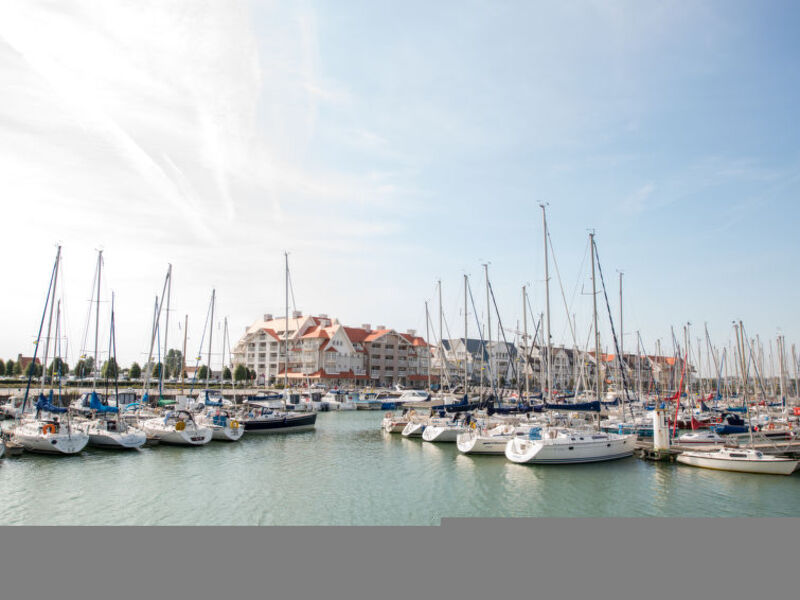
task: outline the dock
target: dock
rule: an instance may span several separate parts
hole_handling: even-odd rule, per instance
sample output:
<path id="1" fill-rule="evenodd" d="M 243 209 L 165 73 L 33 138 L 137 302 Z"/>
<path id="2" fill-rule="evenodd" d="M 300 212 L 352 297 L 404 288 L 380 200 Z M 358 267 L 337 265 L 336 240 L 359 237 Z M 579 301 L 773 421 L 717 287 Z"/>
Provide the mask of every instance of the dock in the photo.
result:
<path id="1" fill-rule="evenodd" d="M 712 451 L 723 446 L 718 444 L 714 445 L 697 444 L 687 445 L 674 444 L 668 449 L 655 449 L 652 440 L 637 440 L 634 454 L 639 458 L 652 461 L 673 462 L 678 455 L 685 451 Z M 774 441 L 768 440 L 755 441 L 752 447 L 766 454 L 794 458 L 800 458 L 800 439 Z M 734 447 L 750 447 L 750 444 L 741 444 Z M 731 447 L 731 443 L 724 446 Z"/>

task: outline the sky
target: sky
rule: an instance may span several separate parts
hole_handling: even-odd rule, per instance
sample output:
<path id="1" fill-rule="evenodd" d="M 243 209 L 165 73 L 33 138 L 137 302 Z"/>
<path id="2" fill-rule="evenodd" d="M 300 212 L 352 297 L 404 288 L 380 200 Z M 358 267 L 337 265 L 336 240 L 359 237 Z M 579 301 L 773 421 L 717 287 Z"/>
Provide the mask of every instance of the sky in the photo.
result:
<path id="1" fill-rule="evenodd" d="M 482 264 L 487 264 L 508 341 L 522 325 L 521 286 L 528 285 L 533 313 L 544 311 L 544 254 L 540 203 L 546 203 L 553 252 L 550 262 L 553 342 L 573 346 L 567 315 L 574 315 L 579 346 L 585 346 L 592 316 L 588 231 L 593 229 L 617 329 L 619 271 L 624 272 L 624 348 L 635 348 L 637 330 L 650 353 L 658 340 L 672 354 L 671 326 L 682 339 L 685 323 L 695 345 L 706 323 L 713 343 L 725 346 L 733 337 L 732 320 L 743 320 L 748 336 L 799 342 L 796 223 L 800 222 L 800 131 L 796 117 L 800 91 L 800 8 L 794 2 L 490 2 L 153 0 L 7 0 L 0 5 L 0 163 L 3 282 L 0 298 L 0 358 L 32 353 L 57 244 L 64 245 L 61 289 L 71 361 L 94 341 L 85 333 L 97 249 L 104 251 L 100 347 L 107 345 L 111 291 L 115 293 L 118 355 L 123 364 L 146 359 L 153 307 L 169 263 L 173 268 L 169 346 L 181 347 L 183 332 L 176 325 L 189 315 L 188 356 L 199 349 L 212 288 L 217 294 L 216 316 L 229 318 L 232 344 L 259 315 L 284 311 L 283 252 L 288 251 L 295 308 L 339 318 L 343 322 L 425 332 L 425 301 L 431 305 L 433 331 L 438 332 L 437 281 L 441 279 L 444 316 L 451 337 L 463 335 L 463 275 L 468 274 L 479 317 L 487 310 Z M 613 350 L 605 303 L 599 296 L 603 346 Z M 470 336 L 477 334 L 477 318 L 469 306 Z"/>

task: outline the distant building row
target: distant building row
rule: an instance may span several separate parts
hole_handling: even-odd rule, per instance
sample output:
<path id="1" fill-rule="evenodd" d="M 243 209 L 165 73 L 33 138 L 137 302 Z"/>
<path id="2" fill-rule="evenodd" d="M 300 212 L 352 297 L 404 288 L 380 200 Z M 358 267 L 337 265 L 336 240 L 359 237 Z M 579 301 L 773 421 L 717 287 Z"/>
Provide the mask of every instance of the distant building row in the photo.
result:
<path id="1" fill-rule="evenodd" d="M 242 364 L 256 374 L 257 383 L 271 383 L 283 381 L 285 375 L 290 382 L 324 382 L 328 385 L 401 385 L 411 387 L 422 387 L 427 384 L 430 347 L 427 343 L 412 330 L 402 333 L 381 325 L 374 329 L 368 324 L 357 327 L 346 326 L 324 314 L 317 316 L 305 316 L 296 311 L 288 319 L 267 314 L 249 326 L 234 348 L 233 355 L 234 365 Z M 286 367 L 285 338 L 288 328 L 288 373 Z"/>

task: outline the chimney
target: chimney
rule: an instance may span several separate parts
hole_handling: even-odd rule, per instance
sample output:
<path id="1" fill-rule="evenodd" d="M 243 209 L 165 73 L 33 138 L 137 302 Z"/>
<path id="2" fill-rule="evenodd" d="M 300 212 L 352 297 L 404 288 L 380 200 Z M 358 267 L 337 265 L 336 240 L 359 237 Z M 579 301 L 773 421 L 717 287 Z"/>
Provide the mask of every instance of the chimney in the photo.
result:
<path id="1" fill-rule="evenodd" d="M 386 328 L 385 327 L 384 325 L 378 325 L 377 328 L 378 330 L 382 330 Z"/>
<path id="2" fill-rule="evenodd" d="M 324 313 L 320 313 L 319 316 L 320 319 L 328 319 L 328 315 Z"/>
<path id="3" fill-rule="evenodd" d="M 302 311 L 298 311 L 296 310 L 292 312 L 292 318 L 298 318 L 302 317 Z"/>
<path id="4" fill-rule="evenodd" d="M 416 336 L 416 330 L 414 329 L 408 329 L 406 333 L 411 336 L 414 337 Z"/>
<path id="5" fill-rule="evenodd" d="M 264 316 L 264 321 L 268 322 L 273 320 L 273 315 L 269 313 L 265 313 Z"/>
<path id="6" fill-rule="evenodd" d="M 362 324 L 361 327 L 363 329 L 369 331 L 371 330 L 371 325 L 368 323 L 364 324 Z"/>

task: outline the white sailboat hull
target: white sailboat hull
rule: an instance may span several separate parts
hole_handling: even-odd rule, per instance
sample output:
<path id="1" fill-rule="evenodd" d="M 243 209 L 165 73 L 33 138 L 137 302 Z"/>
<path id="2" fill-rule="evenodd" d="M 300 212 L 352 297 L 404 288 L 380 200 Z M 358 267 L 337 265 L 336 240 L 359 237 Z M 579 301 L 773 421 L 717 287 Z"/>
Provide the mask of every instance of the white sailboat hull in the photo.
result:
<path id="1" fill-rule="evenodd" d="M 696 467 L 718 470 L 747 473 L 782 475 L 790 475 L 795 471 L 800 460 L 780 459 L 773 457 L 758 459 L 734 459 L 723 456 L 713 456 L 714 452 L 684 452 L 675 459 L 680 463 Z"/>
<path id="2" fill-rule="evenodd" d="M 467 434 L 461 433 L 457 439 L 457 446 L 459 451 L 465 454 L 486 454 L 503 455 L 508 442 L 513 436 L 499 435 L 492 436 L 484 435 Z"/>
<path id="3" fill-rule="evenodd" d="M 146 434 L 141 430 L 132 428 L 128 428 L 124 433 L 118 432 L 99 432 L 95 433 L 89 432 L 89 445 L 97 447 L 112 449 L 135 449 L 144 446 L 147 440 Z"/>
<path id="4" fill-rule="evenodd" d="M 609 461 L 632 456 L 634 450 L 636 435 L 625 436 L 610 434 L 598 434 L 592 435 L 586 434 L 583 441 L 578 438 L 572 440 L 560 438 L 543 440 L 532 440 L 524 438 L 515 438 L 508 441 L 504 453 L 509 461 L 521 464 L 571 464 Z"/>
<path id="5" fill-rule="evenodd" d="M 244 427 L 241 425 L 235 428 L 228 426 L 212 425 L 210 428 L 212 432 L 212 439 L 219 441 L 237 441 L 241 439 L 244 434 Z"/>
<path id="6" fill-rule="evenodd" d="M 44 433 L 34 428 L 23 425 L 17 427 L 14 433 L 13 440 L 23 446 L 25 450 L 30 452 L 60 455 L 72 455 L 81 452 L 89 442 L 89 437 L 86 433 L 74 429 L 70 432 L 60 431 L 56 433 Z"/>
<path id="7" fill-rule="evenodd" d="M 431 425 L 426 427 L 422 434 L 422 439 L 427 442 L 438 443 L 456 443 L 459 434 L 467 432 L 467 428 L 460 426 L 449 426 Z"/>
<path id="8" fill-rule="evenodd" d="M 195 446 L 204 445 L 210 442 L 212 438 L 212 432 L 210 428 L 206 427 L 188 427 L 179 431 L 173 427 L 164 427 L 161 419 L 155 419 L 156 422 L 148 421 L 143 424 L 143 428 L 148 440 L 155 441 L 161 444 L 188 446 Z"/>
<path id="9" fill-rule="evenodd" d="M 396 419 L 385 418 L 382 423 L 382 428 L 388 433 L 402 433 L 406 426 L 408 425 L 409 421 L 404 420 Z"/>
<path id="10" fill-rule="evenodd" d="M 403 437 L 413 438 L 417 438 L 422 437 L 425 428 L 425 424 L 420 422 L 409 422 L 404 428 L 401 433 Z"/>

